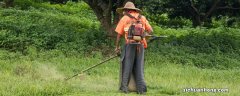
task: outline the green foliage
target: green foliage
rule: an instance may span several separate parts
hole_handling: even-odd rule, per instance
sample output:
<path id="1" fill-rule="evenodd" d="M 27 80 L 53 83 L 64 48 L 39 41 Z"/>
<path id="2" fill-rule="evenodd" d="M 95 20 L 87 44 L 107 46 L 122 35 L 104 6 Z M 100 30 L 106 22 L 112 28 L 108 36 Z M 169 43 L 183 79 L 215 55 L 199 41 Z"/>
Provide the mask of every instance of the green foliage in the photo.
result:
<path id="1" fill-rule="evenodd" d="M 198 28 L 186 28 L 180 29 L 162 28 L 155 26 L 154 25 L 155 34 L 158 35 L 166 35 L 170 36 L 167 38 L 163 38 L 154 42 L 151 44 L 149 44 L 149 51 L 154 53 L 160 57 L 157 58 L 163 58 L 161 62 L 165 62 L 168 61 L 180 64 L 187 65 L 193 65 L 202 68 L 213 68 L 220 69 L 239 68 L 240 64 L 239 62 L 240 58 L 239 54 L 240 50 L 240 38 L 239 40 L 240 33 L 239 35 L 240 30 L 238 29 L 222 27 L 212 29 Z"/>
<path id="2" fill-rule="evenodd" d="M 27 9 L 32 6 L 33 6 L 34 2 L 31 0 L 14 0 L 14 3 L 15 7 L 20 7 L 22 9 Z"/>
<path id="3" fill-rule="evenodd" d="M 144 13 L 146 17 L 147 17 L 149 21 L 153 22 L 157 25 L 162 26 L 160 27 L 175 28 L 180 28 L 187 27 L 191 27 L 192 25 L 191 21 L 189 19 L 181 18 L 182 17 L 176 18 L 169 18 L 168 14 L 165 13 L 161 14 L 145 13 Z"/>
<path id="4" fill-rule="evenodd" d="M 157 26 L 153 26 L 153 27 L 155 31 L 154 33 L 158 35 L 168 35 L 169 37 L 162 42 L 177 46 L 186 46 L 191 47 L 196 49 L 196 52 L 210 53 L 221 52 L 227 53 L 230 52 L 239 52 L 240 44 L 239 46 L 240 42 L 239 35 L 240 37 L 239 30 L 240 29 L 221 27 L 209 29 L 203 28 L 181 28 L 177 29 L 165 28 L 161 28 Z"/>
<path id="5" fill-rule="evenodd" d="M 55 4 L 41 3 L 39 4 L 40 6 L 36 8 L 40 9 L 44 8 L 45 10 L 55 12 L 53 13 L 58 12 L 56 13 L 60 12 L 64 14 L 67 14 L 76 15 L 83 18 L 83 17 L 86 18 L 90 19 L 93 21 L 91 22 L 96 22 L 95 19 L 96 21 L 96 17 L 95 15 L 91 9 L 87 4 L 82 1 L 78 3 L 70 2 L 68 2 L 64 5 Z"/>
<path id="6" fill-rule="evenodd" d="M 200 21 L 205 23 L 203 25 L 206 27 L 212 28 L 211 23 L 211 22 L 213 18 L 217 18 L 221 16 L 227 16 L 230 18 L 228 19 L 238 18 L 240 14 L 239 14 L 238 10 L 234 10 L 232 9 L 237 8 L 240 4 L 238 0 L 220 0 L 215 9 L 217 10 L 213 10 L 212 13 L 209 11 L 217 1 L 212 0 L 150 0 L 145 1 L 141 0 L 136 0 L 136 5 L 142 9 L 143 9 L 143 13 L 153 22 L 158 23 L 156 24 L 161 25 L 169 27 L 180 27 L 185 26 L 190 24 L 192 23 L 187 23 L 182 20 L 190 21 L 187 19 L 189 19 L 193 22 L 193 26 L 195 26 L 197 16 L 199 16 Z M 161 14 L 167 14 L 170 19 L 168 22 L 164 22 L 163 21 L 161 17 Z M 230 8 L 223 8 L 227 6 Z M 217 7 L 222 7 L 222 9 L 220 8 Z M 236 26 L 234 25 L 229 25 L 232 26 Z M 167 23 L 169 22 L 173 22 L 171 23 Z M 191 1 L 192 1 L 192 5 L 191 2 Z M 208 15 L 205 14 L 210 14 Z M 190 27 L 192 26 L 187 26 Z"/>
<path id="7" fill-rule="evenodd" d="M 192 47 L 184 46 L 174 46 L 169 44 L 161 45 L 159 45 L 156 49 L 156 45 L 152 44 L 150 48 L 147 50 L 148 54 L 146 56 L 147 60 L 153 61 L 158 58 L 160 58 L 162 59 L 156 62 L 163 62 L 161 63 L 168 62 L 184 65 L 189 66 L 195 66 L 199 68 L 218 69 L 225 69 L 223 70 L 230 69 L 238 69 L 240 65 L 240 62 L 239 64 L 240 57 L 239 52 L 233 53 L 225 53 L 219 52 L 205 53 L 198 52 L 198 49 Z M 211 48 L 209 51 L 213 51 Z M 157 56 L 152 58 L 151 56 Z M 154 47 L 155 45 L 155 49 Z"/>
<path id="8" fill-rule="evenodd" d="M 43 9 L 39 10 L 39 9 L 32 8 L 27 11 L 12 9 L 5 9 L 0 11 L 0 17 L 4 19 L 0 20 L 1 35 L 0 33 L 1 47 L 7 50 L 16 51 L 20 51 L 24 53 L 29 46 L 33 46 L 37 48 L 37 50 L 50 50 L 52 49 L 69 50 L 69 49 L 78 51 L 87 49 L 90 50 L 92 49 L 87 48 L 88 46 L 101 45 L 100 43 L 104 43 L 106 38 L 103 31 L 100 31 L 99 26 L 99 22 L 93 19 L 95 17 L 90 9 L 85 6 L 84 4 L 80 4 L 84 11 L 89 13 L 81 14 L 83 10 L 82 8 L 81 13 L 76 13 L 79 12 L 75 9 L 69 12 L 69 7 L 76 6 L 75 4 L 69 5 L 67 4 L 64 8 L 56 5 L 48 9 Z M 68 12 L 64 11 L 65 12 L 57 11 L 51 8 L 56 8 L 60 10 L 68 10 Z M 48 4 L 43 6 L 49 6 Z"/>
<path id="9" fill-rule="evenodd" d="M 238 28 L 240 25 L 239 21 L 240 23 L 240 18 L 234 17 L 222 16 L 217 17 L 219 18 L 213 18 L 212 21 L 212 28 L 223 27 L 225 27 Z"/>
<path id="10" fill-rule="evenodd" d="M 194 32 L 194 31 L 185 36 L 183 36 L 179 37 L 177 42 L 178 42 L 179 45 L 188 46 L 195 48 L 200 52 L 212 53 L 220 51 L 221 52 L 232 52 L 237 51 L 240 47 L 240 42 L 239 38 L 240 34 L 237 32 L 240 30 L 236 29 L 234 29 L 228 28 L 230 29 L 221 28 L 218 28 L 214 29 L 210 29 L 208 30 L 200 29 L 200 32 Z"/>

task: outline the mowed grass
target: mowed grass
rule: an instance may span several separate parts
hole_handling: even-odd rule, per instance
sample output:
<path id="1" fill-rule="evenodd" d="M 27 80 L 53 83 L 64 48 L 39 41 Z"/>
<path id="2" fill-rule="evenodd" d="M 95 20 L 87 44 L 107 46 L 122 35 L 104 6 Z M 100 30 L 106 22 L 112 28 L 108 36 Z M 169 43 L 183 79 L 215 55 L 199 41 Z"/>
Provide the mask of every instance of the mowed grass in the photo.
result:
<path id="1" fill-rule="evenodd" d="M 68 81 L 63 80 L 67 77 L 75 74 L 88 67 L 98 63 L 103 60 L 109 57 L 104 57 L 99 53 L 87 57 L 79 56 L 66 56 L 59 54 L 54 54 L 55 52 L 45 53 L 41 53 L 36 56 L 27 56 L 19 55 L 16 53 L 1 52 L 0 61 L 0 96 L 69 96 L 124 96 L 126 95 L 118 91 L 119 83 L 119 57 L 106 63 L 91 70 L 80 76 L 73 78 Z M 160 62 L 162 59 L 156 56 L 147 55 L 152 59 L 146 60 L 145 67 L 145 77 L 147 85 L 148 90 L 147 95 L 150 96 L 178 95 L 183 96 L 236 96 L 239 94 L 240 86 L 240 70 L 234 69 L 229 70 L 207 69 L 203 69 L 195 67 L 196 66 L 178 64 L 169 62 Z M 183 91 L 185 87 L 186 88 L 228 88 L 229 92 L 222 93 L 192 92 L 187 93 Z M 127 95 L 129 96 L 139 96 L 134 92 Z"/>

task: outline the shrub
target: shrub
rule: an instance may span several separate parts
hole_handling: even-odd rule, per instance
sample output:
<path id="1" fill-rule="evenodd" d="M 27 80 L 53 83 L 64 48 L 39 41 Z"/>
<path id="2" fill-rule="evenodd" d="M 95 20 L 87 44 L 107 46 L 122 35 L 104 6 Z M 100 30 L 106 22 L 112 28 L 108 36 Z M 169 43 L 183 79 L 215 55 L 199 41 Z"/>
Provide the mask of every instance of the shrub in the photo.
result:
<path id="1" fill-rule="evenodd" d="M 198 32 L 192 32 L 185 36 L 182 36 L 178 38 L 178 41 L 179 45 L 188 46 L 195 48 L 200 52 L 206 52 L 208 53 L 220 51 L 221 52 L 233 52 L 234 50 L 238 50 L 240 47 L 239 33 L 236 32 L 234 32 L 238 30 L 231 29 L 219 28 L 218 28 L 217 29 L 213 29 L 205 30 L 207 32 L 202 31 Z"/>
<path id="2" fill-rule="evenodd" d="M 222 27 L 206 29 L 207 28 L 180 28 L 176 29 L 168 28 L 161 28 L 155 25 L 152 27 L 154 28 L 154 32 L 152 32 L 156 35 L 166 35 L 170 37 L 164 39 L 163 38 L 161 42 L 171 44 L 177 46 L 186 46 L 195 48 L 197 52 L 211 53 L 218 52 L 234 52 L 239 51 L 240 47 L 240 38 L 239 40 L 240 34 L 240 29 Z"/>
<path id="3" fill-rule="evenodd" d="M 58 11 L 54 11 L 51 9 L 44 9 L 46 10 L 32 8 L 27 11 L 14 9 L 5 9 L 0 11 L 0 17 L 4 19 L 0 19 L 0 43 L 0 47 L 12 51 L 20 51 L 24 53 L 29 46 L 33 46 L 37 48 L 37 50 L 49 50 L 56 49 L 67 48 L 62 46 L 68 46 L 69 48 L 68 49 L 76 50 L 81 49 L 85 49 L 82 47 L 88 47 L 83 45 L 87 45 L 92 46 L 100 43 L 101 42 L 105 42 L 101 37 L 105 36 L 103 31 L 100 31 L 99 22 L 93 20 L 86 16 L 72 15 L 66 14 Z M 93 15 L 89 17 L 95 17 Z M 90 35 L 85 36 L 89 33 Z M 87 49 L 89 48 L 84 48 Z"/>

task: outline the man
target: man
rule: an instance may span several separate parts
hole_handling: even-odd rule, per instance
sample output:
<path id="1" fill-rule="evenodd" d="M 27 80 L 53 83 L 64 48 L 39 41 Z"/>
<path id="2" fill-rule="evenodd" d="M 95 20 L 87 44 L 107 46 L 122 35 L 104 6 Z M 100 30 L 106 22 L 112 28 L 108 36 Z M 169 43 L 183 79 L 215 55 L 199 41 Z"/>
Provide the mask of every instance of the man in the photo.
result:
<path id="1" fill-rule="evenodd" d="M 131 84 L 133 79 L 135 81 L 133 85 L 136 85 L 136 90 L 138 94 L 145 94 L 147 91 L 146 84 L 144 80 L 144 48 L 147 48 L 147 44 L 146 40 L 144 36 L 146 31 L 151 34 L 152 30 L 152 28 L 145 17 L 140 14 L 141 10 L 135 7 L 135 5 L 131 2 L 127 2 L 123 8 L 119 8 L 118 7 L 117 12 L 124 15 L 119 22 L 115 30 L 118 33 L 116 42 L 116 46 L 115 51 L 120 54 L 120 49 L 119 45 L 120 37 L 123 36 L 125 37 L 125 44 L 124 49 L 122 52 L 121 62 L 120 83 L 120 91 L 127 93 L 129 92 L 129 81 Z"/>

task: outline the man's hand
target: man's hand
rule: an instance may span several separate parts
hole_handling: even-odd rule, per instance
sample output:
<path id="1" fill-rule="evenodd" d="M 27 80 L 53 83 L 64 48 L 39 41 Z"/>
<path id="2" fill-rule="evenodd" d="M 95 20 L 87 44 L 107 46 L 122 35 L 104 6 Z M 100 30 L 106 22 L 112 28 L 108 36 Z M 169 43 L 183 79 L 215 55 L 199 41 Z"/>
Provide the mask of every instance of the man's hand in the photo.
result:
<path id="1" fill-rule="evenodd" d="M 145 32 L 149 35 L 153 35 L 153 31 L 149 31 L 151 32 Z"/>
<path id="2" fill-rule="evenodd" d="M 119 56 L 121 55 L 121 52 L 120 47 L 116 47 L 115 49 L 115 53 Z"/>

